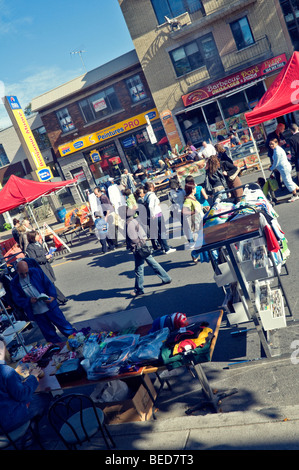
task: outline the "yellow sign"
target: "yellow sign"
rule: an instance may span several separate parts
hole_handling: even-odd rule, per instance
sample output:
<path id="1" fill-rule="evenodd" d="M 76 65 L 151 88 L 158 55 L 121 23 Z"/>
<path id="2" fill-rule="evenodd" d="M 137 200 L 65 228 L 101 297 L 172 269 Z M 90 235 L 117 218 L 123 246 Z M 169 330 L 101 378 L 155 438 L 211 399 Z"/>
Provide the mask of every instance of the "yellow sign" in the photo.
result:
<path id="1" fill-rule="evenodd" d="M 44 168 L 47 166 L 40 151 L 30 127 L 28 123 L 25 115 L 20 105 L 16 96 L 5 96 L 5 106 L 14 126 L 22 145 L 29 160 L 33 167 L 33 170 Z"/>
<path id="2" fill-rule="evenodd" d="M 151 121 L 159 118 L 158 110 L 154 108 L 144 113 L 140 114 L 111 126 L 98 131 L 88 135 L 80 137 L 80 138 L 68 143 L 62 145 L 58 147 L 61 156 L 69 155 L 79 150 L 86 148 L 95 144 L 100 143 L 109 139 L 117 136 L 128 131 L 133 130 L 142 125 L 147 124 L 146 115 Z"/>

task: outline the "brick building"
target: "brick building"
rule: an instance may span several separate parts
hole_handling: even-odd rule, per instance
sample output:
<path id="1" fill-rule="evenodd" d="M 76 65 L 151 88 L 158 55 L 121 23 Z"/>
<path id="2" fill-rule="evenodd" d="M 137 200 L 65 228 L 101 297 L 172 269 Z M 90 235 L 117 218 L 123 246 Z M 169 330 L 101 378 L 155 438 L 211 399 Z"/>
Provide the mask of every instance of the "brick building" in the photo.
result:
<path id="1" fill-rule="evenodd" d="M 166 136 L 135 50 L 123 55 L 32 100 L 32 110 L 39 113 L 46 130 L 58 163 L 65 178 L 78 177 L 80 198 L 84 200 L 86 190 L 92 189 L 95 185 L 105 181 L 110 177 L 118 178 L 125 167 L 134 172 L 139 161 L 146 166 L 154 165 L 162 152 L 158 142 Z M 153 129 L 157 143 L 152 142 L 146 129 L 148 125 L 148 119 Z M 78 195 L 74 192 L 73 196 L 78 203 Z"/>
<path id="2" fill-rule="evenodd" d="M 140 62 L 154 99 L 159 114 L 165 118 L 165 125 L 172 121 L 172 130 L 175 124 L 178 133 L 173 139 L 168 135 L 171 144 L 178 140 L 183 144 L 190 141 L 198 147 L 204 139 L 214 141 L 219 134 L 226 137 L 231 127 L 238 130 L 239 136 L 248 134 L 244 113 L 255 106 L 291 55 L 294 49 L 280 4 L 278 0 L 178 0 L 174 2 L 167 0 L 118 0 L 132 38 Z M 263 141 L 266 128 L 262 125 L 254 129 L 255 138 L 259 141 Z M 287 116 L 286 120 L 294 120 L 295 116 Z"/>

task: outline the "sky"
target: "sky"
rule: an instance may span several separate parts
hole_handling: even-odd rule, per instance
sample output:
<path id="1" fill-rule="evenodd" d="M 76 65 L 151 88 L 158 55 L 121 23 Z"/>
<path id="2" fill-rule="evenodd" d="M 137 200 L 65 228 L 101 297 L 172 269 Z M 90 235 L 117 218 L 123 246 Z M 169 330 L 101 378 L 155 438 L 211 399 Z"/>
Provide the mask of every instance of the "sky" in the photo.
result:
<path id="1" fill-rule="evenodd" d="M 0 0 L 0 97 L 11 95 L 17 96 L 23 110 L 30 103 L 32 99 L 74 78 L 134 49 L 134 46 L 117 0 L 27 0 Z M 1 99 L 0 102 L 0 130 L 12 125 Z"/>

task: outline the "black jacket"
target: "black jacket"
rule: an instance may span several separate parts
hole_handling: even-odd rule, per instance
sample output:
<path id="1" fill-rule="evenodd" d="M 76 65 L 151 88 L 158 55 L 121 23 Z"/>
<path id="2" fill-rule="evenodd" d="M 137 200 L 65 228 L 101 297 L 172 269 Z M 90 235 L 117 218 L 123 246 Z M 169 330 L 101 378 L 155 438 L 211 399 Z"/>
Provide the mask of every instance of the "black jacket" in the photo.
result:
<path id="1" fill-rule="evenodd" d="M 26 253 L 29 258 L 32 258 L 36 260 L 40 266 L 44 273 L 49 279 L 53 284 L 56 280 L 55 275 L 53 269 L 48 260 L 46 257 L 46 252 L 42 245 L 39 243 L 29 243 L 26 249 Z"/>
<path id="2" fill-rule="evenodd" d="M 297 172 L 298 170 L 299 172 L 299 132 L 293 134 L 291 138 L 289 140 L 289 144 L 292 158 L 292 162 L 295 164 Z"/>

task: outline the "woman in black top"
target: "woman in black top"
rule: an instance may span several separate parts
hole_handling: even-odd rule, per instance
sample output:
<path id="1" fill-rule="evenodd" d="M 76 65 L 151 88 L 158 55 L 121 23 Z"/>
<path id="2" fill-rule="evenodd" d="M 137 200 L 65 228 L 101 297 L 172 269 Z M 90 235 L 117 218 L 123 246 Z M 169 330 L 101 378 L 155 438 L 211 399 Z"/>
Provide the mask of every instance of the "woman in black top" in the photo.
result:
<path id="1" fill-rule="evenodd" d="M 219 192 L 227 189 L 227 185 L 225 176 L 223 174 L 220 164 L 220 160 L 216 155 L 212 155 L 207 161 L 206 168 L 206 173 L 205 188 L 208 194 L 212 194 L 215 195 Z M 223 197 L 226 198 L 226 195 Z"/>
<path id="2" fill-rule="evenodd" d="M 240 169 L 233 164 L 233 163 L 226 160 L 225 160 L 220 163 L 223 175 L 225 176 L 227 184 L 227 186 L 231 189 L 237 188 L 242 185 L 242 183 L 239 176 L 238 176 L 240 172 Z M 236 199 L 236 203 L 240 201 L 242 196 L 243 196 L 243 188 L 239 188 L 234 190 L 233 193 Z"/>
<path id="3" fill-rule="evenodd" d="M 27 233 L 28 245 L 26 249 L 26 255 L 30 258 L 34 259 L 39 265 L 42 270 L 52 283 L 54 284 L 56 280 L 55 274 L 53 269 L 49 261 L 52 257 L 52 255 L 46 253 L 46 251 L 42 245 L 39 241 L 41 235 L 36 231 L 32 231 Z M 57 293 L 57 301 L 61 304 L 65 304 L 68 300 L 60 290 L 55 286 Z"/>

